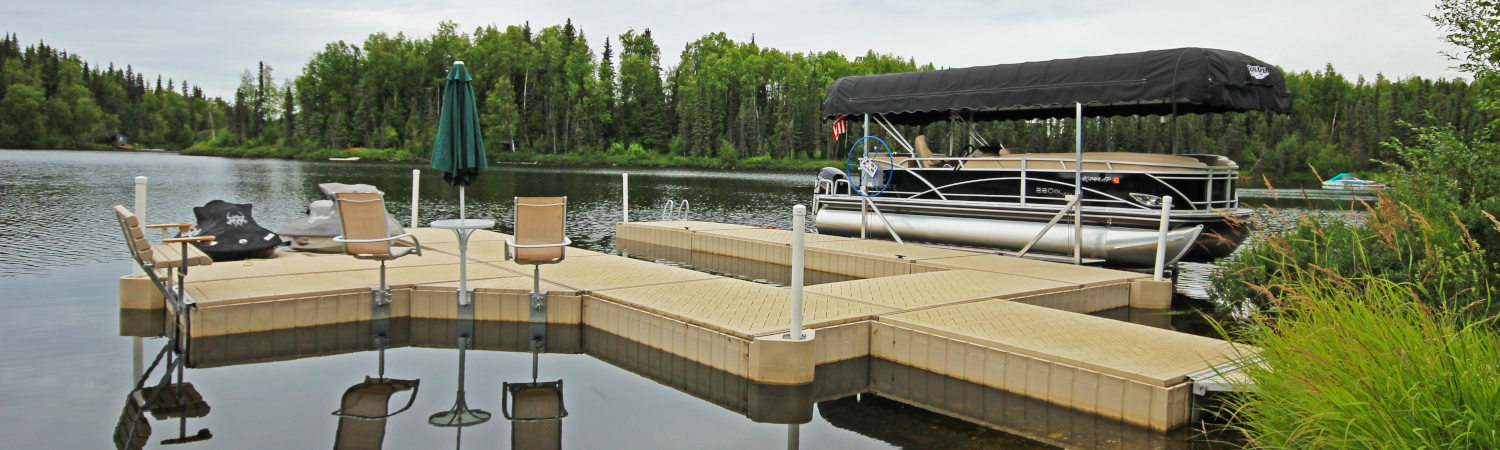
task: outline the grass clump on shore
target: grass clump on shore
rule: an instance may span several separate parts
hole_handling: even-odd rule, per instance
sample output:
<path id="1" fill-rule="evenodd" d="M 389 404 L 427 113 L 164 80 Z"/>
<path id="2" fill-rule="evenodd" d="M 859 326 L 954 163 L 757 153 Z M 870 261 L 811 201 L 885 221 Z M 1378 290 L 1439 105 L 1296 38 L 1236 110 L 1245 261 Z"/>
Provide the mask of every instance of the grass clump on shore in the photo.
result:
<path id="1" fill-rule="evenodd" d="M 1491 319 L 1466 323 L 1459 315 L 1429 307 L 1413 285 L 1376 278 L 1345 279 L 1315 268 L 1298 273 L 1296 283 L 1282 286 L 1282 294 L 1274 298 L 1280 313 L 1257 315 L 1243 338 L 1264 349 L 1263 365 L 1248 369 L 1256 388 L 1239 404 L 1236 418 L 1253 444 L 1266 447 L 1327 448 L 1500 448 L 1500 338 Z"/>
<path id="2" fill-rule="evenodd" d="M 1263 348 L 1262 363 L 1246 371 L 1254 386 L 1232 402 L 1233 421 L 1252 444 L 1267 447 L 1328 448 L 1500 448 L 1500 303 L 1494 300 L 1500 278 L 1500 170 L 1500 121 L 1480 133 L 1463 134 L 1450 125 L 1414 127 L 1410 142 L 1388 141 L 1402 164 L 1389 166 L 1391 187 L 1361 212 L 1328 222 L 1298 215 L 1294 229 L 1270 234 L 1223 262 L 1211 279 L 1211 296 L 1232 316 L 1249 318 L 1233 326 L 1232 339 Z M 1484 110 L 1493 115 L 1500 102 L 1488 102 Z"/>

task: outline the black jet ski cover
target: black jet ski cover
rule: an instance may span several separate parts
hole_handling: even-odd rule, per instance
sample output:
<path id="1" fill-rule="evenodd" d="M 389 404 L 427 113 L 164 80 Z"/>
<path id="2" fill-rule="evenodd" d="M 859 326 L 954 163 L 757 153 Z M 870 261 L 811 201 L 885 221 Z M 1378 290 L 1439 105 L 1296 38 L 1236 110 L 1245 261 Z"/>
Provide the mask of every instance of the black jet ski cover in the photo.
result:
<path id="1" fill-rule="evenodd" d="M 282 244 L 280 236 L 260 226 L 253 218 L 250 204 L 237 204 L 215 199 L 202 206 L 193 208 L 197 223 L 184 236 L 214 236 L 216 240 L 194 244 L 215 261 L 227 261 L 251 258 L 265 258 L 272 255 L 276 247 Z"/>

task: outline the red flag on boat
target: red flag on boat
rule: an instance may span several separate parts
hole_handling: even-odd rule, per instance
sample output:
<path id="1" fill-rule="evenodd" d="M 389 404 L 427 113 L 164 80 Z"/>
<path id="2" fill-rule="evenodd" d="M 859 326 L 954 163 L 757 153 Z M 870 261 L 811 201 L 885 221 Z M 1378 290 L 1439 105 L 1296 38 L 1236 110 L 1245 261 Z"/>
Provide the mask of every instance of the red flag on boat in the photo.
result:
<path id="1" fill-rule="evenodd" d="M 835 119 L 832 129 L 833 138 L 836 140 L 840 139 L 841 135 L 847 132 L 846 117 L 845 115 L 838 115 Z"/>

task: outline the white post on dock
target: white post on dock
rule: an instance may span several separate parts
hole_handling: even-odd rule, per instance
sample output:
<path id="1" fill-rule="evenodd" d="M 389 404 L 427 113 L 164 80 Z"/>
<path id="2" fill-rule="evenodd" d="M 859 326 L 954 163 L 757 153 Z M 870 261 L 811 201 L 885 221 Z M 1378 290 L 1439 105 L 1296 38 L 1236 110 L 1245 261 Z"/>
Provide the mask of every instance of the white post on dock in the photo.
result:
<path id="1" fill-rule="evenodd" d="M 1158 241 L 1156 255 L 1153 277 L 1153 281 L 1162 281 L 1163 277 L 1168 233 L 1169 225 L 1170 211 L 1172 207 L 1172 196 L 1164 196 L 1161 201 L 1162 205 L 1161 210 Z"/>
<path id="2" fill-rule="evenodd" d="M 136 176 L 134 180 L 135 194 L 134 212 L 142 225 L 146 225 L 146 212 L 148 185 L 148 176 Z M 140 379 L 144 369 L 144 358 L 143 337 L 132 337 L 132 377 L 130 381 L 132 386 Z M 137 264 L 132 264 L 134 277 L 141 277 L 146 275 L 143 269 Z"/>
<path id="3" fill-rule="evenodd" d="M 1075 195 L 1077 202 L 1075 206 L 1074 223 L 1074 265 L 1081 265 L 1081 252 L 1082 230 L 1081 226 L 1082 204 L 1082 196 L 1081 187 L 1083 158 L 1082 157 L 1082 128 L 1083 108 L 1081 102 L 1075 103 L 1076 107 L 1075 130 Z"/>
<path id="4" fill-rule="evenodd" d="M 789 338 L 797 340 L 805 339 L 802 332 L 803 318 L 804 252 L 805 205 L 798 204 L 793 207 L 793 227 L 791 281 L 791 320 Z"/>
<path id="5" fill-rule="evenodd" d="M 628 173 L 622 173 L 622 222 L 627 223 L 629 222 L 629 198 Z"/>
<path id="6" fill-rule="evenodd" d="M 415 228 L 419 226 L 418 217 L 419 186 L 420 176 L 420 169 L 412 169 L 412 176 L 411 203 L 411 212 L 410 227 Z"/>
<path id="7" fill-rule="evenodd" d="M 134 179 L 134 196 L 135 194 L 134 212 L 138 220 L 142 226 L 148 223 L 146 217 L 146 213 L 148 185 L 148 177 L 142 176 L 136 176 Z M 139 277 L 147 275 L 139 265 L 133 265 L 132 276 Z"/>

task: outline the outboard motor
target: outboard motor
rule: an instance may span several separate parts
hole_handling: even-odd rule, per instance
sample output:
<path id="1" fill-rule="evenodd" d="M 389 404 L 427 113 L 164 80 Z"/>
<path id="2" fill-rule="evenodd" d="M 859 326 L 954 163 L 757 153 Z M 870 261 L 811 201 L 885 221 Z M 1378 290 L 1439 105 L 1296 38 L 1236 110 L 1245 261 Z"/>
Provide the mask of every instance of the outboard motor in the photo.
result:
<path id="1" fill-rule="evenodd" d="M 825 167 L 819 170 L 817 177 L 817 183 L 814 194 L 833 194 L 836 189 L 839 180 L 847 180 L 848 176 L 843 170 L 833 167 Z"/>
<path id="2" fill-rule="evenodd" d="M 231 203 L 221 200 L 212 200 L 203 206 L 193 208 L 196 219 L 196 225 L 188 230 L 183 236 L 209 235 L 216 237 L 213 241 L 193 243 L 201 250 L 215 261 L 227 261 L 251 258 L 265 258 L 272 255 L 276 247 L 282 244 L 281 237 L 256 223 L 251 213 L 252 205 Z"/>

